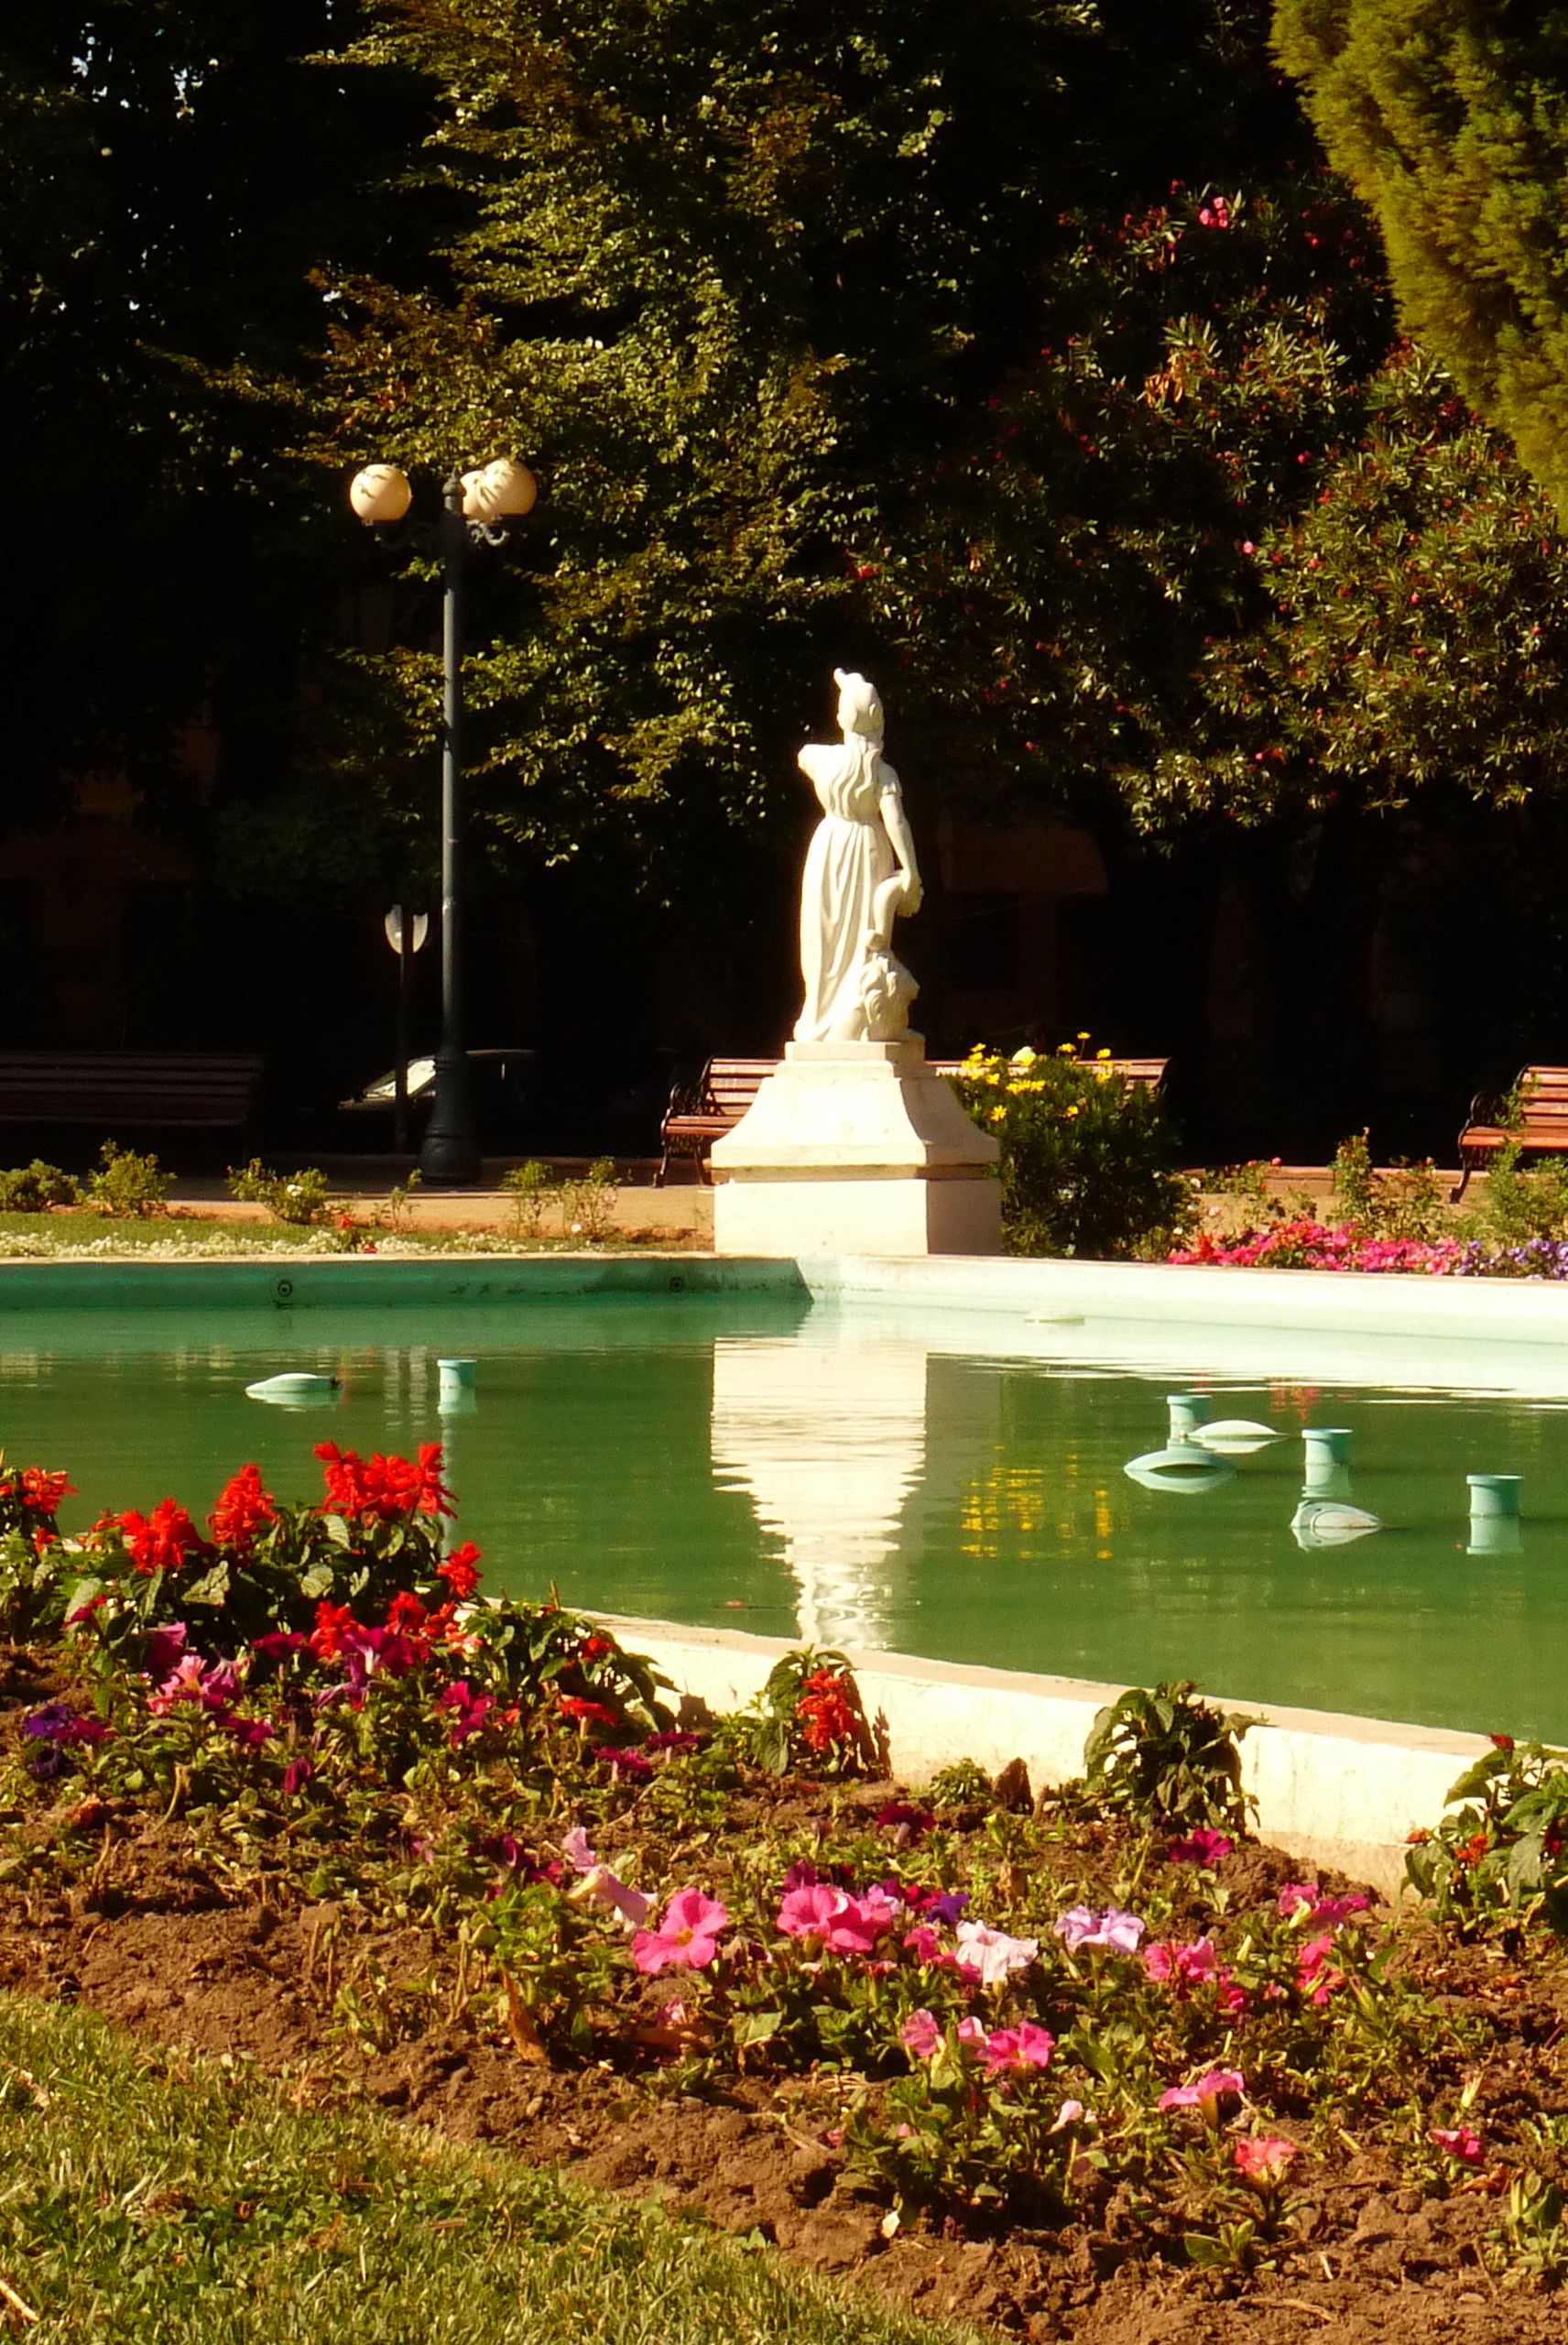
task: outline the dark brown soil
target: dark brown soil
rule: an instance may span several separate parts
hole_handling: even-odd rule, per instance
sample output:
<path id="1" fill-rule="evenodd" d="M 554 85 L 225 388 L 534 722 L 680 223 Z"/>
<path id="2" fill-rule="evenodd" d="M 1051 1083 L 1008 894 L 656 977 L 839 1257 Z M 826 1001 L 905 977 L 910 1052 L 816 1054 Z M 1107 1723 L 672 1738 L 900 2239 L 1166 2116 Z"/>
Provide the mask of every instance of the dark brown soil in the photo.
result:
<path id="1" fill-rule="evenodd" d="M 71 1997 L 146 2038 L 212 2053 L 240 2052 L 290 2078 L 301 2100 L 322 2101 L 352 2090 L 461 2139 L 496 2143 L 614 2191 L 662 2194 L 731 2231 L 773 2241 L 785 2254 L 924 2315 L 956 2317 L 1022 2340 L 1094 2345 L 1282 2345 L 1319 2337 L 1341 2345 L 1552 2345 L 1568 2335 L 1568 2308 L 1528 2287 L 1506 2289 L 1485 2269 L 1480 2242 L 1499 2223 L 1501 2175 L 1450 2197 L 1422 2198 L 1361 2157 L 1315 2193 L 1276 2273 L 1221 2281 L 1163 2259 L 1116 2197 L 1087 2224 L 1052 2234 L 961 2235 L 953 2226 L 890 2233 L 882 2209 L 855 2190 L 832 2144 L 833 2088 L 811 2082 L 744 2088 L 710 2102 L 675 2096 L 657 2073 L 629 2074 L 610 2062 L 556 2073 L 510 2039 L 503 2009 L 491 2021 L 458 2016 L 447 1952 L 429 1930 L 373 1931 L 350 1909 L 321 1904 L 286 1914 L 232 1899 L 196 1860 L 186 1830 L 132 1808 L 74 1812 L 102 1840 L 93 1876 L 67 1897 L 0 1881 L 0 1984 L 44 1998 Z M 1478 2115 L 1568 2108 L 1568 2064 L 1562 2052 L 1568 1973 L 1555 1958 L 1521 1963 L 1433 1942 L 1421 1962 L 1427 1982 L 1482 2011 L 1493 2032 Z M 1239 1852 L 1230 1877 L 1236 1893 L 1268 1897 L 1295 1868 L 1270 1849 Z M 27 1698 L 39 1689 L 16 1682 L 0 1692 Z"/>

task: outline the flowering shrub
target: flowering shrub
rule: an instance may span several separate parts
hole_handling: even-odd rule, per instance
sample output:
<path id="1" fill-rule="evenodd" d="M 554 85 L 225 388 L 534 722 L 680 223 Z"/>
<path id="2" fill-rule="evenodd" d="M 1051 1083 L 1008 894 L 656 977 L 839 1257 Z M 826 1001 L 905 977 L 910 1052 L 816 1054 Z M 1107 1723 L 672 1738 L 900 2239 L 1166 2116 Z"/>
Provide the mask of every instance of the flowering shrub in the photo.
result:
<path id="1" fill-rule="evenodd" d="M 608 1745 L 670 1726 L 650 1670 L 558 1607 L 477 1601 L 479 1551 L 470 1543 L 443 1544 L 443 1521 L 452 1511 L 438 1445 L 422 1446 L 417 1458 L 357 1455 L 327 1442 L 318 1447 L 326 1489 L 317 1506 L 277 1501 L 250 1464 L 230 1479 L 201 1528 L 173 1499 L 102 1517 L 78 1543 L 60 1541 L 54 1518 L 70 1485 L 34 1467 L 0 1476 L 0 1622 L 14 1634 L 62 1634 L 97 1689 L 103 1740 L 120 1740 L 125 1753 L 103 1752 L 95 1780 L 139 1788 L 149 1775 L 214 1792 L 234 1777 L 235 1751 L 253 1752 L 266 1780 L 289 1796 L 312 1783 L 318 1796 L 366 1768 L 399 1774 L 473 1745 L 473 1757 L 490 1755 L 502 1736 L 516 1758 L 589 1737 Z M 53 1754 L 89 1738 L 55 1732 L 43 1738 Z"/>
<path id="2" fill-rule="evenodd" d="M 1191 1205 L 1189 1189 L 1174 1168 L 1174 1140 L 1159 1098 L 1149 1086 L 1129 1083 L 1111 1067 L 1108 1052 L 1086 1061 L 1070 1042 L 1048 1056 L 1023 1050 L 1009 1059 L 977 1048 L 954 1082 L 964 1108 L 1000 1141 L 1004 1243 L 1015 1253 L 1115 1257 L 1167 1250 L 1184 1227 Z"/>
<path id="3" fill-rule="evenodd" d="M 1407 1850 L 1406 1873 L 1441 1916 L 1457 1920 L 1465 1929 L 1519 1928 L 1539 1921 L 1561 1935 L 1568 1935 L 1568 1754 L 1533 1742 L 1517 1745 L 1511 1737 L 1498 1736 L 1488 1751 L 1450 1788 L 1445 1814 L 1435 1832 L 1419 1832 Z"/>
<path id="4" fill-rule="evenodd" d="M 757 1701 L 758 1718 L 752 1740 L 757 1761 L 779 1775 L 792 1770 L 840 1774 L 860 1771 L 876 1756 L 852 1671 L 843 1652 L 803 1648 L 786 1654 L 772 1669 Z"/>

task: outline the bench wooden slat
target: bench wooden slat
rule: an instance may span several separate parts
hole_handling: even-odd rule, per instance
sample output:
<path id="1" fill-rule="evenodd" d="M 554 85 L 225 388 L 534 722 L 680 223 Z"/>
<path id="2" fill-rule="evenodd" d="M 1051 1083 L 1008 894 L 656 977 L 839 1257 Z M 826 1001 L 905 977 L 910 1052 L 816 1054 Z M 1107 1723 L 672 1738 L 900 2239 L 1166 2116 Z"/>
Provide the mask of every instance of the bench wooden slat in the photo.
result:
<path id="1" fill-rule="evenodd" d="M 0 1123 L 169 1126 L 193 1129 L 242 1127 L 252 1117 L 265 1063 L 258 1053 L 128 1052 L 110 1053 L 0 1051 Z"/>

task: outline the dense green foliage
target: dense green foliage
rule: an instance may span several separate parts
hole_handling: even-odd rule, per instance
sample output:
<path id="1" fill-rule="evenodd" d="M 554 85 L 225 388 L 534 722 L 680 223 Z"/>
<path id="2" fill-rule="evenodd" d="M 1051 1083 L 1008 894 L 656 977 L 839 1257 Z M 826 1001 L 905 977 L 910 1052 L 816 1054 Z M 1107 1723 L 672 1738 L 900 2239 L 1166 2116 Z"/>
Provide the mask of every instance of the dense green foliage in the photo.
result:
<path id="1" fill-rule="evenodd" d="M 1384 236 L 1395 291 L 1407 326 L 1445 362 L 1476 409 L 1514 441 L 1524 462 L 1561 507 L 1568 507 L 1568 451 L 1563 420 L 1568 387 L 1568 312 L 1560 226 L 1568 195 L 1568 21 L 1561 9 L 1496 5 L 1496 0 L 1277 0 L 1279 54 L 1304 86 L 1307 106 L 1332 158 L 1372 209 Z"/>
<path id="2" fill-rule="evenodd" d="M 194 719 L 220 727 L 227 779 L 235 788 L 265 779 L 297 750 L 302 624 L 330 625 L 332 534 L 312 519 L 312 497 L 279 449 L 275 423 L 230 393 L 223 376 L 235 361 L 294 367 L 322 332 L 321 300 L 307 279 L 313 266 L 392 263 L 419 224 L 376 201 L 376 183 L 419 127 L 412 83 L 313 67 L 310 54 L 354 27 L 354 0 L 13 0 L 0 28 L 0 432 L 12 454 L 0 482 L 0 529 L 12 551 L 0 584 L 0 635 L 21 688 L 7 698 L 8 769 L 41 808 L 63 771 L 118 768 L 166 815 Z"/>
<path id="3" fill-rule="evenodd" d="M 1049 1056 L 1025 1049 L 1011 1059 L 976 1050 L 966 1062 L 955 1085 L 969 1114 L 999 1141 L 1003 1240 L 1008 1250 L 1022 1254 L 1111 1258 L 1166 1252 L 1184 1231 L 1191 1211 L 1191 1192 L 1176 1167 L 1177 1138 L 1153 1087 L 1127 1082 L 1106 1062 L 1109 1054 L 1085 1061 L 1068 1043 Z"/>

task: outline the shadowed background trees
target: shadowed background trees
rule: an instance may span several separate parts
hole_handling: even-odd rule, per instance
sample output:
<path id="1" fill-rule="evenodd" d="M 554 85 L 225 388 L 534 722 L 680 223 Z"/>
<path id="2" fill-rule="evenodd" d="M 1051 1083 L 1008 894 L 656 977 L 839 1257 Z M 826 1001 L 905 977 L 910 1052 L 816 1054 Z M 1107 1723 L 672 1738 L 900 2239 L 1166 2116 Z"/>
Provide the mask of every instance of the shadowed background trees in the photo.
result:
<path id="1" fill-rule="evenodd" d="M 152 1021 L 302 1046 L 323 1096 L 375 1063 L 376 911 L 424 884 L 433 856 L 434 587 L 415 556 L 399 572 L 344 518 L 340 482 L 371 455 L 430 473 L 506 452 L 537 466 L 545 494 L 515 548 L 475 576 L 472 737 L 483 1016 L 555 1054 L 563 1114 L 590 1127 L 611 1038 L 632 1127 L 681 1048 L 768 1046 L 789 1009 L 791 859 L 806 822 L 792 747 L 827 715 L 826 669 L 848 660 L 884 678 L 919 822 L 1070 822 L 1094 836 L 1110 893 L 1065 959 L 1051 1012 L 1186 1060 L 1193 1142 L 1291 1151 L 1386 1111 L 1389 1138 L 1434 1144 L 1495 1058 L 1559 1054 L 1563 560 L 1541 442 L 1553 397 L 1519 338 L 1553 282 L 1538 206 L 1507 205 L 1508 315 L 1410 290 L 1401 234 L 1455 239 L 1410 200 L 1388 234 L 1398 320 L 1377 232 L 1271 57 L 1264 0 L 1156 13 L 1121 0 L 981 0 L 960 15 L 926 0 L 112 0 L 97 8 L 13 10 L 0 40 L 0 408 L 15 458 L 1 486 L 13 823 L 80 821 L 85 777 L 112 778 L 126 829 L 186 858 L 137 954 Z M 1376 123 L 1432 118 L 1427 176 L 1456 156 L 1481 191 L 1501 133 L 1454 127 L 1462 36 L 1495 62 L 1508 13 L 1413 7 L 1419 72 L 1359 8 L 1288 0 L 1279 39 L 1334 159 L 1383 222 Z M 1551 190 L 1556 51 L 1530 37 L 1527 162 Z M 946 1041 L 942 885 L 914 954 L 929 1023 Z M 1466 903 L 1479 965 L 1453 975 L 1454 901 Z M 1377 988 L 1425 1022 L 1380 1031 Z M 568 1069 L 598 1053 L 573 1104 Z"/>

